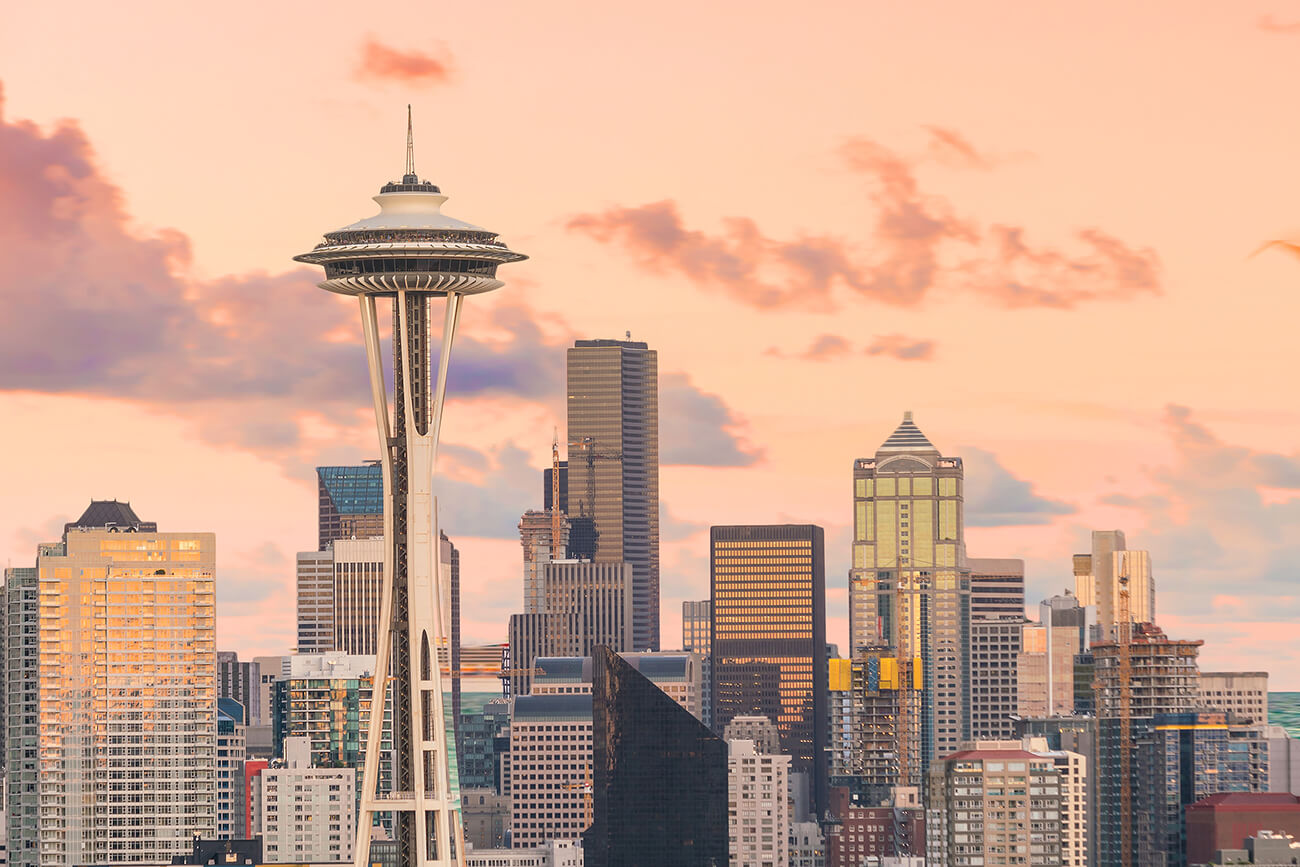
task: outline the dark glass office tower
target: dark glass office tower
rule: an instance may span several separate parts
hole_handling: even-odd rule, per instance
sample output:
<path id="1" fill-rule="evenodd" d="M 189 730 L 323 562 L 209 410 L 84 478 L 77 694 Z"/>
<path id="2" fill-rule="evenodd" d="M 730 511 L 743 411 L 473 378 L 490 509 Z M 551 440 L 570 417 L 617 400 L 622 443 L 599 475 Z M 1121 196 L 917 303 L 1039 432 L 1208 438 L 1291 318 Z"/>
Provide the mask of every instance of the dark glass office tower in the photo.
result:
<path id="1" fill-rule="evenodd" d="M 381 467 L 376 460 L 357 466 L 330 466 L 317 468 L 319 497 L 318 550 L 327 550 L 335 539 L 383 537 L 383 483 Z"/>
<path id="2" fill-rule="evenodd" d="M 638 651 L 660 649 L 659 601 L 659 483 L 657 353 L 642 342 L 610 340 L 580 340 L 567 352 L 567 413 L 568 433 L 567 504 L 570 518 L 594 518 L 596 540 L 594 561 L 605 563 L 627 562 L 633 566 L 633 648 Z"/>
<path id="3" fill-rule="evenodd" d="M 826 809 L 826 735 L 828 675 L 825 636 L 824 529 L 813 525 L 746 525 L 711 527 L 712 656 L 714 731 L 722 731 L 733 716 L 761 714 L 772 717 L 780 735 L 782 752 L 792 756 L 792 770 L 809 773 L 813 782 L 812 800 L 818 816 Z"/>
<path id="4" fill-rule="evenodd" d="M 587 867 L 649 867 L 672 864 L 676 867 L 722 867 L 728 863 L 728 747 L 691 714 L 607 646 L 597 646 L 593 652 L 593 824 L 583 837 Z"/>

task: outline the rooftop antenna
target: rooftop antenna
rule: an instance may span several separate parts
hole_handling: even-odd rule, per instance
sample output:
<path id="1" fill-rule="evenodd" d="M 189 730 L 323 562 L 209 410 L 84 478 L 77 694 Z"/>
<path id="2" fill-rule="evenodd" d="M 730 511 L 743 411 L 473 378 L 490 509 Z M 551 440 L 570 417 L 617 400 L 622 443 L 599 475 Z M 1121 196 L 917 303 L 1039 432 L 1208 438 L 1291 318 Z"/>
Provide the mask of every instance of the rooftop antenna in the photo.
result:
<path id="1" fill-rule="evenodd" d="M 408 104 L 408 125 L 406 147 L 406 168 L 404 181 L 410 183 L 418 182 L 416 175 L 414 166 L 412 110 L 410 104 Z"/>

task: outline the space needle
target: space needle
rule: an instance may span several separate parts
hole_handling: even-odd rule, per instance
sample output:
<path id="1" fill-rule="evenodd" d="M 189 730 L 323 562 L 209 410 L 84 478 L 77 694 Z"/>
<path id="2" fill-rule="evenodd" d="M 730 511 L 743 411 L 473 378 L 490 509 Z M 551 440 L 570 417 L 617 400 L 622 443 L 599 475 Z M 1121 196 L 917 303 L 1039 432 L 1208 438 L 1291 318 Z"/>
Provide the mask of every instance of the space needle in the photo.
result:
<path id="1" fill-rule="evenodd" d="M 375 198 L 381 213 L 326 234 L 323 242 L 294 260 L 325 267 L 324 290 L 358 297 L 382 462 L 385 541 L 380 619 L 355 854 L 356 867 L 368 866 L 370 835 L 375 813 L 392 813 L 399 867 L 448 867 L 465 864 L 459 798 L 451 785 L 453 753 L 449 751 L 439 650 L 446 647 L 450 624 L 450 578 L 440 564 L 438 514 L 433 484 L 451 348 L 465 297 L 498 289 L 497 266 L 527 258 L 508 249 L 492 232 L 441 213 L 447 196 L 415 173 L 409 105 L 406 170 L 400 182 L 388 182 Z M 393 777 L 391 791 L 377 792 L 382 726 L 391 688 Z M 393 366 L 391 415 L 381 345 L 377 300 L 392 306 Z M 436 301 L 442 301 L 443 324 L 440 344 L 432 341 Z"/>

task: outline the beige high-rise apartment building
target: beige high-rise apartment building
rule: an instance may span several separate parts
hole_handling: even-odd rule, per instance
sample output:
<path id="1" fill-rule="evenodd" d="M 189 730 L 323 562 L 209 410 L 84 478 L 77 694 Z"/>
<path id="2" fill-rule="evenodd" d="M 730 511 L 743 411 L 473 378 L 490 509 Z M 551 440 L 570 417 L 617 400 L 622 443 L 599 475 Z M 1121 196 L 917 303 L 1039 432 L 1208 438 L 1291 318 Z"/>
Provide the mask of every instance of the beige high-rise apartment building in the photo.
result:
<path id="1" fill-rule="evenodd" d="M 1081 606 L 1096 606 L 1098 626 L 1103 640 L 1110 640 L 1121 609 L 1121 587 L 1128 586 L 1129 623 L 1155 623 L 1155 586 L 1149 552 L 1127 549 L 1125 534 L 1121 530 L 1092 531 L 1091 553 L 1074 555 L 1073 564 L 1076 584 L 1075 593 Z"/>
<path id="2" fill-rule="evenodd" d="M 592 738 L 593 716 L 591 695 L 549 694 L 516 697 L 513 701 L 510 731 L 510 793 L 512 800 L 512 847 L 516 849 L 532 848 L 551 840 L 579 840 L 592 821 Z"/>
<path id="3" fill-rule="evenodd" d="M 788 795 L 788 779 L 791 756 L 760 753 L 752 740 L 734 740 L 728 742 L 728 798 L 730 867 L 786 867 L 789 862 L 789 833 L 791 820 Z"/>
<path id="4" fill-rule="evenodd" d="M 1024 718 L 1040 718 L 1072 712 L 1074 704 L 1074 656 L 1080 652 L 1080 630 L 1073 626 L 1050 626 L 1039 623 L 1025 623 L 1022 628 L 1021 649 L 1017 655 L 1018 696 L 1018 716 Z"/>
<path id="5" fill-rule="evenodd" d="M 1268 672 L 1199 672 L 1198 706 L 1230 714 L 1230 721 L 1260 725 L 1268 725 Z"/>
<path id="6" fill-rule="evenodd" d="M 285 758 L 260 771 L 250 782 L 252 833 L 262 837 L 267 863 L 327 863 L 352 861 L 356 834 L 356 771 L 349 767 L 319 768 L 312 765 L 309 739 L 305 737 L 287 737 L 284 746 Z"/>
<path id="7" fill-rule="evenodd" d="M 38 680 L 38 863 L 44 867 L 69 867 L 81 864 L 169 863 L 172 856 L 190 852 L 193 835 L 213 836 L 216 831 L 217 744 L 215 618 L 215 536 L 210 533 L 159 533 L 155 524 L 141 522 L 126 502 L 96 501 L 77 522 L 67 525 L 61 542 L 39 545 L 37 558 Z"/>
<path id="8" fill-rule="evenodd" d="M 523 552 L 524 576 L 524 613 L 529 614 L 539 613 L 545 609 L 543 571 L 547 563 L 566 559 L 569 526 L 567 518 L 562 520 L 558 548 L 553 540 L 554 528 L 551 513 L 547 511 L 529 510 L 522 515 L 518 526 Z"/>
<path id="9" fill-rule="evenodd" d="M 930 867 L 1058 867 L 1062 862 L 1062 775 L 1053 757 L 1026 751 L 1020 742 L 985 741 L 962 745 L 967 748 L 939 760 L 931 766 L 927 800 L 926 863 Z"/>

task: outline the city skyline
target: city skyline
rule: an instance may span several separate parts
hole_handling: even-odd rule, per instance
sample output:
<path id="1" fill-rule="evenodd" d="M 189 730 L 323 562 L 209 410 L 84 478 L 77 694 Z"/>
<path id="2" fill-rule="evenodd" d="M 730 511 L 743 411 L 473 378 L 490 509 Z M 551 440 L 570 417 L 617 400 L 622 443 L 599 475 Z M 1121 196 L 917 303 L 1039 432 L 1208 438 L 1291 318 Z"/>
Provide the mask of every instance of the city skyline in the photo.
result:
<path id="1" fill-rule="evenodd" d="M 317 370 L 356 370 L 363 359 L 347 305 L 305 315 L 314 282 L 286 262 L 322 226 L 346 223 L 376 172 L 399 172 L 400 108 L 410 100 L 429 126 L 515 84 L 538 101 L 499 133 L 475 128 L 441 142 L 422 165 L 449 189 L 473 191 L 473 209 L 535 258 L 519 269 L 521 292 L 466 314 L 469 339 L 451 367 L 465 394 L 448 418 L 446 464 L 459 512 L 442 522 L 463 553 L 467 644 L 498 639 L 521 601 L 516 526 L 523 509 L 541 507 L 536 473 L 549 465 L 550 432 L 562 423 L 563 351 L 576 339 L 632 335 L 660 352 L 664 647 L 677 646 L 680 601 L 705 595 L 709 525 L 808 521 L 827 528 L 828 639 L 846 653 L 851 461 L 872 451 L 908 409 L 942 451 L 965 459 L 970 550 L 1025 560 L 1029 604 L 1073 586 L 1070 561 L 1096 529 L 1123 529 L 1132 548 L 1149 551 L 1160 589 L 1157 621 L 1173 638 L 1205 640 L 1205 668 L 1273 671 L 1273 689 L 1300 688 L 1300 652 L 1289 632 L 1300 603 L 1291 591 L 1300 471 L 1295 451 L 1294 350 L 1284 332 L 1299 270 L 1280 250 L 1247 258 L 1262 242 L 1295 232 L 1292 143 L 1297 121 L 1276 110 L 1299 37 L 1263 27 L 1264 3 L 1168 23 L 1169 10 L 1097 10 L 1091 27 L 1113 27 L 1114 60 L 1083 93 L 1045 69 L 982 119 L 942 89 L 958 69 L 982 88 L 1012 87 L 1019 66 L 980 66 L 956 37 L 976 13 L 953 9 L 909 63 L 890 35 L 922 24 L 908 11 L 839 21 L 879 58 L 852 70 L 811 56 L 809 46 L 841 43 L 825 22 L 789 62 L 808 62 L 806 75 L 742 64 L 745 50 L 770 44 L 776 21 L 736 22 L 714 9 L 699 13 L 698 34 L 738 27 L 716 65 L 689 55 L 666 81 L 634 68 L 663 37 L 662 21 L 631 35 L 619 11 L 603 11 L 589 26 L 623 34 L 627 64 L 602 51 L 606 83 L 555 59 L 556 81 L 583 85 L 567 104 L 508 73 L 540 60 L 530 42 L 539 21 L 519 8 L 501 36 L 515 52 L 503 79 L 461 9 L 371 37 L 399 52 L 447 60 L 448 77 L 306 62 L 306 47 L 266 50 L 290 25 L 273 10 L 262 34 L 226 34 L 256 63 L 215 76 L 217 45 L 201 41 L 158 92 L 127 86 L 142 66 L 174 60 L 170 46 L 107 54 L 122 26 L 92 11 L 56 27 L 100 80 L 45 72 L 49 59 L 13 34 L 54 31 L 46 10 L 24 6 L 7 29 L 0 150 L 17 193 L 0 216 L 0 249 L 17 251 L 0 293 L 26 311 L 34 274 L 55 313 L 12 318 L 23 332 L 6 332 L 3 394 L 13 481 L 0 500 L 0 556 L 20 567 L 92 498 L 119 498 L 172 527 L 217 533 L 218 644 L 248 658 L 293 647 L 293 553 L 315 545 L 316 467 L 376 458 L 360 382 L 317 376 Z M 1122 261 L 1137 273 L 1122 293 L 1083 284 L 1055 310 L 1042 299 L 993 296 L 998 259 L 962 243 L 959 229 L 1025 243 L 1054 264 Z M 1038 10 L 979 51 L 1083 56 L 1084 44 L 1061 33 L 1064 12 Z M 629 149 L 615 166 L 553 120 L 614 87 L 626 93 L 601 130 Z M 934 252 L 941 274 L 910 303 L 870 289 L 890 271 L 872 248 L 915 262 Z M 261 65 L 267 58 L 302 71 L 246 104 L 253 145 L 212 121 L 241 109 L 218 92 L 277 78 Z M 727 255 L 764 261 L 764 286 L 805 289 L 809 312 L 794 310 L 783 293 L 753 298 L 724 278 Z M 887 217 L 915 205 L 950 234 L 932 240 L 891 235 Z M 310 26 L 338 57 L 364 59 L 367 38 L 320 20 Z M 368 121 L 328 142 L 307 133 L 335 114 L 359 109 Z M 248 349 L 264 328 L 286 329 L 301 358 Z M 103 308 L 79 299 L 90 266 L 134 289 L 99 284 Z M 1174 85 L 1137 45 L 1158 34 L 1164 62 L 1191 76 Z M 879 94 L 891 64 L 915 77 L 904 95 Z M 1209 77 L 1193 60 L 1207 50 L 1242 61 Z M 627 108 L 645 101 L 674 122 L 656 132 Z M 797 135 L 773 122 L 770 107 L 795 101 Z M 721 222 L 737 215 L 755 220 L 755 246 Z M 1203 103 L 1236 119 L 1230 130 L 1206 128 Z M 728 121 L 708 117 L 716 96 L 740 100 Z M 248 312 L 265 320 L 241 337 L 228 324 Z M 836 278 L 790 264 L 814 252 Z M 1092 228 L 1117 245 L 1102 249 L 1073 235 Z M 1139 131 L 1114 142 L 1096 117 Z M 1035 107 L 1036 123 L 1009 115 L 1019 100 Z M 269 422 L 271 406 L 291 411 L 287 426 Z M 1138 118 L 1150 98 L 1167 110 Z M 188 333 L 194 347 L 153 332 Z"/>

